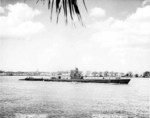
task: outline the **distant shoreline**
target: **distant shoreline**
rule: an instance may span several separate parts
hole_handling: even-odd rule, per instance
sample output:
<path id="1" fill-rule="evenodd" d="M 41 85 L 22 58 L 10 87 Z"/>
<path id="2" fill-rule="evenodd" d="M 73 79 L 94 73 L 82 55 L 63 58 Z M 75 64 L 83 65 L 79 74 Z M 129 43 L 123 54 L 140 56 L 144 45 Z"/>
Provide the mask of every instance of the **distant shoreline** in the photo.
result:
<path id="1" fill-rule="evenodd" d="M 50 75 L 0 75 L 1 76 L 11 76 L 9 77 L 14 76 L 26 76 L 30 77 L 39 76 L 39 77 L 48 76 L 50 77 Z M 150 77 L 129 77 L 132 78 L 150 78 Z M 90 77 L 101 77 L 99 76 L 87 76 Z"/>

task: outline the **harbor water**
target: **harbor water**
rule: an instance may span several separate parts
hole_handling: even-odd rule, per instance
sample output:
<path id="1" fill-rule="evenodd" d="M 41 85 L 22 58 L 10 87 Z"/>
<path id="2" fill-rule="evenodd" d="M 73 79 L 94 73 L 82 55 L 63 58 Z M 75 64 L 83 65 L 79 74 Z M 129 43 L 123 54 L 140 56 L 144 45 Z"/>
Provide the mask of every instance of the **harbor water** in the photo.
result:
<path id="1" fill-rule="evenodd" d="M 33 81 L 18 81 L 21 79 L 26 78 L 21 76 L 0 76 L 0 118 L 150 118 L 150 78 L 133 78 L 128 85 L 114 84 L 87 83 L 79 83 L 55 82 Z"/>

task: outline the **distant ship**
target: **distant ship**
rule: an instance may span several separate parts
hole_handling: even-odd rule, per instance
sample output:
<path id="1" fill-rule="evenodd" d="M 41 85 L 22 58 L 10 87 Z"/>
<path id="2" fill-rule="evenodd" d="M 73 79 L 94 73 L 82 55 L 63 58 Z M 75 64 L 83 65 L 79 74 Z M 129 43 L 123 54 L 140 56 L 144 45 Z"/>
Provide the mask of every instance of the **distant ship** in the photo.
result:
<path id="1" fill-rule="evenodd" d="M 126 79 L 115 77 L 111 78 L 107 77 L 108 78 L 104 77 L 101 79 L 85 79 L 85 77 L 81 75 L 81 73 L 78 69 L 77 67 L 75 70 L 71 70 L 70 75 L 70 79 L 66 79 L 62 78 L 62 77 L 61 75 L 57 77 L 51 77 L 50 79 L 38 78 L 28 77 L 24 79 L 20 79 L 20 80 L 33 81 L 42 81 L 57 82 L 77 82 L 92 83 L 109 83 L 124 84 L 128 84 L 130 81 L 130 79 L 126 78 Z"/>

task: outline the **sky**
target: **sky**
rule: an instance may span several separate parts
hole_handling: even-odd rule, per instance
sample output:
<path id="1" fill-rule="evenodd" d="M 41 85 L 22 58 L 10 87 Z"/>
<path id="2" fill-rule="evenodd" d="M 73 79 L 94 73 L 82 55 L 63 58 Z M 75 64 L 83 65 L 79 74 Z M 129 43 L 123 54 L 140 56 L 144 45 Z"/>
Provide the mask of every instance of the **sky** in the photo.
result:
<path id="1" fill-rule="evenodd" d="M 150 0 L 85 0 L 88 12 L 84 9 L 83 3 L 79 0 L 78 2 L 82 16 L 83 21 L 86 26 L 82 26 L 79 22 L 76 17 L 74 23 L 70 21 L 66 26 L 65 21 L 62 12 L 58 22 L 60 23 L 56 24 L 56 18 L 54 13 L 52 22 L 50 22 L 50 12 L 47 8 L 47 4 L 44 5 L 41 3 L 36 4 L 36 0 L 26 0 L 26 2 L 23 0 L 0 0 L 0 70 L 15 71 L 52 71 L 69 70 L 77 67 L 81 70 L 101 71 L 136 72 L 143 72 L 148 70 L 150 71 L 150 6 Z"/>

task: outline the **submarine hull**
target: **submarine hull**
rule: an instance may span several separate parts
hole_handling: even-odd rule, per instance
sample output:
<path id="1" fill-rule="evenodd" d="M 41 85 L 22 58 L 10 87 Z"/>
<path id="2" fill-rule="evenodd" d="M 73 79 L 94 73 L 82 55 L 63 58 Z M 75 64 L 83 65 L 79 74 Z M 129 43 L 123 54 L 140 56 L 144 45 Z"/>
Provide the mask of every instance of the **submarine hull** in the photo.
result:
<path id="1" fill-rule="evenodd" d="M 91 83 L 110 83 L 123 84 L 128 84 L 130 81 L 130 79 L 67 79 L 69 80 L 65 79 L 54 79 L 56 80 L 52 79 L 44 79 L 44 81 L 57 82 L 78 82 Z"/>

